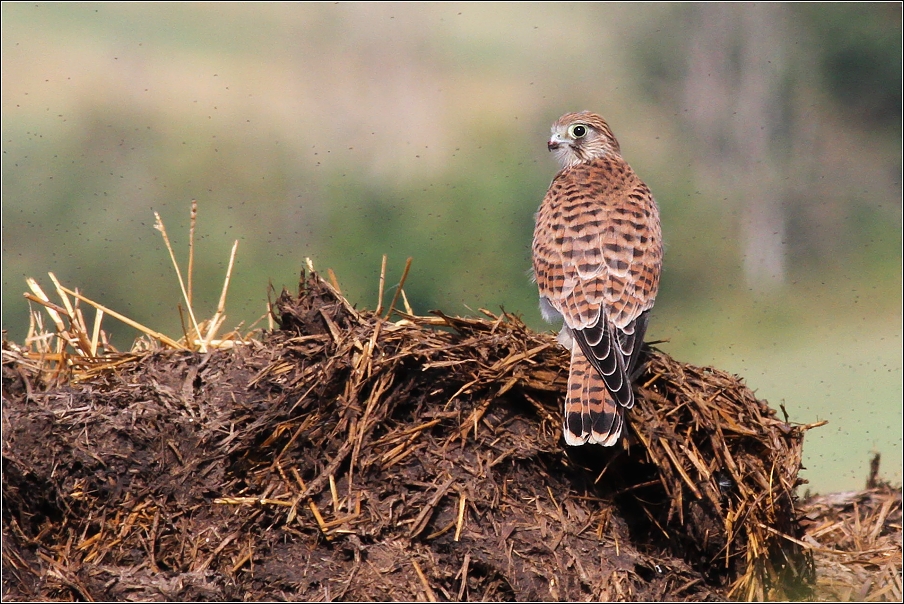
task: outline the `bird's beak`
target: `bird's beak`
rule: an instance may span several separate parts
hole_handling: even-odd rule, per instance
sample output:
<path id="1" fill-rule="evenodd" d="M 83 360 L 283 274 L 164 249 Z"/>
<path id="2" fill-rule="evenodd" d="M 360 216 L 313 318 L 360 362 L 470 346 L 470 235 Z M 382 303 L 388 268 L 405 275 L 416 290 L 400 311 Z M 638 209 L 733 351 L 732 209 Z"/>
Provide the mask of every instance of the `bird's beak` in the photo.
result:
<path id="1" fill-rule="evenodd" d="M 552 135 L 547 144 L 548 150 L 553 151 L 558 149 L 567 142 L 562 139 L 562 135 L 555 131 Z"/>

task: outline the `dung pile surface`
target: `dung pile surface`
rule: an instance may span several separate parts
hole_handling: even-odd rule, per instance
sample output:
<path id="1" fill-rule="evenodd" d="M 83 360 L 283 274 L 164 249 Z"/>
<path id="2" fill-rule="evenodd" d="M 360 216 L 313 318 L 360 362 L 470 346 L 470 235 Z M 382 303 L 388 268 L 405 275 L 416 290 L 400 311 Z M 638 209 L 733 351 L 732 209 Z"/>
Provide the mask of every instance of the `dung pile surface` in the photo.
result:
<path id="1" fill-rule="evenodd" d="M 3 344 L 3 588 L 6 599 L 105 600 L 271 600 L 698 600 L 807 597 L 813 581 L 813 558 L 794 509 L 804 429 L 780 419 L 734 375 L 680 363 L 652 348 L 637 380 L 638 403 L 628 416 L 630 447 L 563 447 L 559 410 L 567 376 L 567 356 L 550 334 L 532 333 L 514 316 L 479 319 L 406 316 L 395 322 L 355 308 L 314 273 L 303 280 L 297 297 L 284 292 L 273 307 L 282 327 L 257 341 L 204 354 L 163 350 L 123 358 L 77 376 L 51 376 L 13 344 Z"/>
<path id="2" fill-rule="evenodd" d="M 835 493 L 808 498 L 801 507 L 802 523 L 805 529 L 804 540 L 813 547 L 817 576 L 816 593 L 821 601 L 871 601 L 902 602 L 902 488 L 871 479 L 865 491 Z"/>

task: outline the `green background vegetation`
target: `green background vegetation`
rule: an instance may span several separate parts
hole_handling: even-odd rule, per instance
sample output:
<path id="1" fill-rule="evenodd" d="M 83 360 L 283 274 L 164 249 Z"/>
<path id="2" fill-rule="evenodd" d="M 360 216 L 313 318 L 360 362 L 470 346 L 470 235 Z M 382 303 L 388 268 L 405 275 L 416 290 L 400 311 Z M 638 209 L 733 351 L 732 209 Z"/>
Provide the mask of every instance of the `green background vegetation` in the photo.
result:
<path id="1" fill-rule="evenodd" d="M 199 200 L 200 218 L 195 277 L 196 309 L 206 318 L 214 310 L 233 239 L 241 242 L 227 307 L 229 324 L 251 323 L 264 314 L 267 285 L 294 287 L 305 256 L 334 269 L 345 293 L 360 306 L 374 308 L 381 254 L 389 255 L 390 279 L 398 279 L 407 256 L 415 259 L 405 289 L 416 312 L 474 313 L 480 307 L 517 313 L 533 328 L 544 329 L 527 271 L 534 213 L 557 166 L 544 147 L 550 122 L 566 111 L 589 109 L 606 116 L 628 160 L 652 189 L 661 207 L 666 241 L 665 274 L 648 336 L 677 359 L 736 372 L 775 406 L 783 402 L 794 422 L 831 421 L 808 435 L 804 474 L 818 491 L 862 488 L 871 451 L 881 451 L 885 477 L 902 480 L 902 401 L 901 4 L 703 5 L 498 4 L 2 4 L 2 320 L 5 337 L 21 343 L 28 325 L 24 277 L 36 277 L 49 289 L 48 270 L 87 295 L 155 329 L 177 336 L 179 290 L 151 212 L 159 210 L 184 261 L 189 200 Z M 117 344 L 128 347 L 135 332 L 108 320 Z"/>

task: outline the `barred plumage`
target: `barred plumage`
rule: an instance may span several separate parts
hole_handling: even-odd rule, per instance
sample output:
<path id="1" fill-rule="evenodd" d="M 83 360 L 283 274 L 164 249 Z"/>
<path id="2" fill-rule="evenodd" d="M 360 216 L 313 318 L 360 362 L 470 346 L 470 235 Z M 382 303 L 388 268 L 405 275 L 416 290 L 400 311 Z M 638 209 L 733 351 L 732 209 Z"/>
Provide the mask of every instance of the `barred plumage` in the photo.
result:
<path id="1" fill-rule="evenodd" d="M 623 408 L 632 408 L 634 401 L 630 378 L 638 359 L 650 311 L 658 289 L 662 256 L 661 234 L 658 209 L 649 190 L 620 155 L 620 148 L 604 119 L 591 112 L 568 113 L 554 123 L 548 148 L 555 153 L 564 168 L 555 176 L 537 213 L 533 244 L 533 265 L 544 316 L 547 320 L 564 319 L 560 341 L 571 350 L 571 364 L 565 405 L 564 434 L 567 445 L 598 443 L 609 447 L 619 441 L 623 425 Z"/>

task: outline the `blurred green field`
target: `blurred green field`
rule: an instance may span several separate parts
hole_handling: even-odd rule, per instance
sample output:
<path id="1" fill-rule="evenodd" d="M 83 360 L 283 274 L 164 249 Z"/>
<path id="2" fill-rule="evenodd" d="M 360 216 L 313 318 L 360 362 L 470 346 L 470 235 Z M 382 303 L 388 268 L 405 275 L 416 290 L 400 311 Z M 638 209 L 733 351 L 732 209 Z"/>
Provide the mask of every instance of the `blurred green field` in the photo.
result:
<path id="1" fill-rule="evenodd" d="M 716 360 L 718 366 L 743 376 L 759 395 L 776 405 L 784 401 L 789 415 L 797 421 L 811 423 L 826 419 L 829 423 L 808 433 L 805 447 L 804 464 L 807 469 L 802 475 L 810 481 L 812 488 L 824 492 L 861 488 L 869 460 L 876 451 L 882 454 L 881 474 L 896 483 L 901 483 L 900 461 L 902 453 L 902 406 L 892 401 L 900 401 L 902 376 L 901 371 L 902 331 L 898 329 L 885 330 L 878 326 L 872 331 L 859 332 L 837 327 L 820 334 L 816 340 L 787 350 L 757 350 L 746 353 L 739 359 Z"/>
<path id="2" fill-rule="evenodd" d="M 345 294 L 359 306 L 374 308 L 382 254 L 388 254 L 390 286 L 398 279 L 407 256 L 415 259 L 405 289 L 415 310 L 464 314 L 503 307 L 543 330 L 529 274 L 533 215 L 557 166 L 544 147 L 550 122 L 566 111 L 591 109 L 607 117 L 627 159 L 650 186 L 661 208 L 666 242 L 665 271 L 649 334 L 677 359 L 734 371 L 776 406 L 783 400 L 794 422 L 831 421 L 808 435 L 805 464 L 814 491 L 861 488 L 872 450 L 883 453 L 882 475 L 902 481 L 902 282 L 901 9 L 895 4 L 704 5 L 656 4 L 178 4 L 2 3 L 2 323 L 5 337 L 21 343 L 29 324 L 24 279 L 33 276 L 49 289 L 48 270 L 94 299 L 164 333 L 179 334 L 179 289 L 152 215 L 159 210 L 184 264 L 190 199 L 200 201 L 195 280 L 197 309 L 208 317 L 216 306 L 232 241 L 241 242 L 227 306 L 228 324 L 251 323 L 264 314 L 268 285 L 294 287 L 305 257 L 335 270 Z M 117 345 L 128 347 L 135 333 L 107 321 Z"/>

